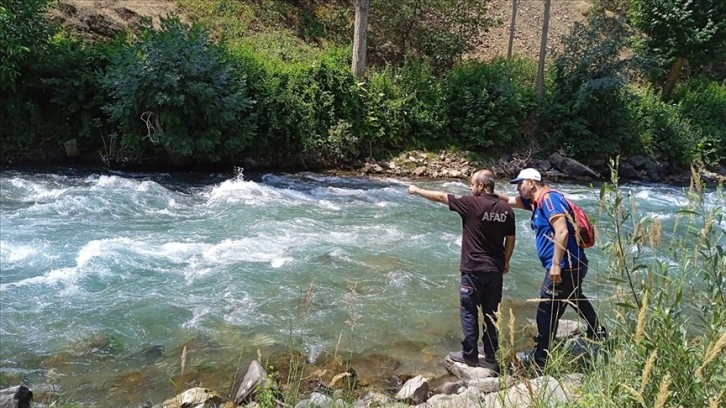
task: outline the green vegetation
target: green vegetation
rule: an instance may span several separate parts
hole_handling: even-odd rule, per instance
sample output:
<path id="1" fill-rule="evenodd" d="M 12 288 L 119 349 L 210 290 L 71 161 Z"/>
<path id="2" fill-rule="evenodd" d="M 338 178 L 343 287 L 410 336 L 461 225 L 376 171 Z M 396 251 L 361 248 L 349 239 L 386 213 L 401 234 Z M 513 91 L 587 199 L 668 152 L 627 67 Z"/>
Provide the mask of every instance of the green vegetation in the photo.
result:
<path id="1" fill-rule="evenodd" d="M 636 212 L 636 198 L 625 194 L 618 186 L 617 174 L 613 172 L 612 181 L 600 190 L 601 205 L 610 222 L 601 232 L 606 241 L 602 247 L 610 256 L 609 276 L 614 288 L 614 312 L 610 324 L 613 341 L 596 362 L 583 387 L 584 402 L 578 402 L 577 406 L 608 407 L 636 406 L 640 407 L 689 406 L 718 407 L 726 401 L 726 360 L 722 357 L 726 346 L 726 260 L 724 256 L 726 233 L 719 225 L 725 220 L 726 197 L 722 189 L 716 192 L 718 201 L 715 206 L 705 206 L 701 183 L 695 171 L 691 189 L 686 194 L 688 204 L 678 211 L 674 231 L 663 231 L 660 219 L 649 215 L 639 217 Z"/>
<path id="2" fill-rule="evenodd" d="M 254 100 L 248 98 L 245 79 L 233 76 L 233 67 L 225 58 L 224 50 L 209 41 L 205 32 L 197 26 L 187 27 L 177 19 L 163 19 L 159 31 L 148 27 L 142 30 L 140 41 L 132 43 L 118 52 L 114 57 L 102 81 L 110 98 L 104 109 L 120 134 L 122 147 L 139 152 L 145 140 L 164 148 L 171 157 L 192 158 L 215 162 L 228 155 L 234 157 L 240 154 L 253 137 L 254 123 L 251 117 Z M 138 139 L 145 129 L 147 135 Z"/>
<path id="3" fill-rule="evenodd" d="M 211 164 L 231 166 L 246 156 L 279 168 L 338 166 L 371 156 L 384 156 L 408 149 L 458 148 L 491 157 L 531 149 L 547 153 L 560 149 L 582 160 L 606 159 L 617 154 L 646 154 L 666 164 L 684 168 L 695 162 L 714 167 L 726 163 L 726 84 L 715 62 L 724 55 L 726 24 L 712 16 L 723 14 L 723 2 L 711 1 L 696 12 L 689 1 L 597 1 L 586 24 L 576 26 L 548 68 L 545 97 L 538 101 L 533 95 L 534 61 L 461 61 L 463 55 L 472 49 L 478 33 L 491 24 L 479 2 L 470 0 L 436 0 L 371 3 L 368 73 L 363 81 L 356 81 L 349 72 L 353 11 L 348 2 L 282 1 L 178 0 L 192 22 L 189 26 L 172 16 L 155 28 L 146 23 L 138 34 L 92 43 L 75 39 L 42 19 L 50 2 L 5 0 L 0 7 L 2 62 L 0 66 L 0 122 L 0 158 L 4 161 L 42 161 L 62 157 L 62 143 L 75 137 L 86 157 L 101 157 L 110 164 L 120 160 L 136 159 L 187 166 Z M 689 71 L 672 70 L 676 59 L 688 64 Z M 664 71 L 677 72 L 669 86 Z M 614 19 L 605 8 L 622 13 Z"/>

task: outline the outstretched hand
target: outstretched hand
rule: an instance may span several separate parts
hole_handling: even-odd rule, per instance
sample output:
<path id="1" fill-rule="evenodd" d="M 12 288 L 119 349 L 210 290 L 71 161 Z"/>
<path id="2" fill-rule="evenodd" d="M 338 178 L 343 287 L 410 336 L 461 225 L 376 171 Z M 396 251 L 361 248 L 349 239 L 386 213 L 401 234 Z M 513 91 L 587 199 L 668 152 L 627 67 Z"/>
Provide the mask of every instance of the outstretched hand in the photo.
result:
<path id="1" fill-rule="evenodd" d="M 419 188 L 414 185 L 409 185 L 408 189 L 408 193 L 411 194 L 416 194 Z"/>

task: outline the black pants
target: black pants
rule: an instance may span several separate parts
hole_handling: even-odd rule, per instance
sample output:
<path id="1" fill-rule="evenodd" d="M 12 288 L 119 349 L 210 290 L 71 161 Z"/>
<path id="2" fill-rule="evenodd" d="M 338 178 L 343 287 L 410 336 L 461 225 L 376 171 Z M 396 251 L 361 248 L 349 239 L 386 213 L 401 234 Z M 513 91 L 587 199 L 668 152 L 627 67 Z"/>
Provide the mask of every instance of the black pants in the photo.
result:
<path id="1" fill-rule="evenodd" d="M 479 336 L 478 307 L 481 307 L 484 318 L 482 330 L 482 339 L 486 357 L 494 359 L 499 346 L 496 325 L 496 313 L 502 298 L 503 276 L 501 272 L 481 272 L 479 273 L 462 273 L 460 288 L 460 319 L 464 338 L 461 343 L 463 357 L 467 360 L 474 361 L 478 359 L 478 342 Z"/>
<path id="2" fill-rule="evenodd" d="M 559 319 L 569 303 L 587 323 L 587 333 L 589 337 L 600 328 L 595 309 L 582 292 L 582 282 L 586 275 L 589 268 L 585 265 L 578 268 L 561 270 L 562 283 L 553 285 L 549 275 L 549 271 L 546 271 L 544 280 L 540 295 L 541 299 L 537 309 L 536 320 L 538 332 L 535 350 L 535 358 L 542 360 L 546 359 L 548 351 L 556 333 Z"/>

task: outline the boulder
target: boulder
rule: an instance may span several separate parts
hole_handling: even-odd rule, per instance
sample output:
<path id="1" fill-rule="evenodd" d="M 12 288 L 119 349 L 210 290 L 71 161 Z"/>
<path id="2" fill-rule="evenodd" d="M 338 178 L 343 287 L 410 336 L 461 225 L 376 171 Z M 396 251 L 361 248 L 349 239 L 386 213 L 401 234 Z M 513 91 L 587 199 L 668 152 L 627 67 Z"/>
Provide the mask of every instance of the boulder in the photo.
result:
<path id="1" fill-rule="evenodd" d="M 481 367 L 471 367 L 463 363 L 455 362 L 447 356 L 444 360 L 444 365 L 447 371 L 462 381 L 466 387 L 474 386 L 478 388 L 490 389 L 493 387 L 493 383 L 496 382 L 498 388 L 498 382 L 495 377 L 497 377 L 497 373 L 487 368 Z M 496 380 L 493 382 L 485 379 L 491 379 Z"/>
<path id="2" fill-rule="evenodd" d="M 428 396 L 429 388 L 429 384 L 427 379 L 420 375 L 407 381 L 404 385 L 398 392 L 395 397 L 398 401 L 409 401 L 415 404 L 419 404 L 425 402 Z"/>
<path id="3" fill-rule="evenodd" d="M 556 406 L 563 405 L 574 398 L 574 394 L 565 390 L 555 378 L 547 376 L 531 380 L 526 380 L 518 385 L 499 392 L 486 395 L 483 402 L 480 406 L 494 408 L 539 406 L 539 402 L 546 400 L 548 406 Z"/>
<path id="4" fill-rule="evenodd" d="M 30 408 L 32 399 L 33 401 L 33 392 L 24 385 L 20 385 L 0 390 L 0 408 Z"/>
<path id="5" fill-rule="evenodd" d="M 385 394 L 374 392 L 370 392 L 361 399 L 356 401 L 353 405 L 354 408 L 361 408 L 378 407 L 389 406 L 393 404 L 393 399 Z"/>
<path id="6" fill-rule="evenodd" d="M 549 158 L 549 160 L 556 168 L 570 177 L 576 178 L 581 177 L 586 177 L 598 179 L 599 178 L 599 174 L 587 166 L 574 159 L 562 156 L 558 153 L 553 153 Z"/>
<path id="7" fill-rule="evenodd" d="M 267 372 L 257 360 L 253 360 L 250 364 L 241 384 L 236 394 L 234 401 L 237 406 L 243 403 L 250 402 L 253 396 L 259 388 L 265 386 L 269 380 L 267 376 Z"/>
<path id="8" fill-rule="evenodd" d="M 222 399 L 215 391 L 201 387 L 196 387 L 185 391 L 181 394 L 164 402 L 161 408 L 216 408 L 222 403 Z"/>
<path id="9" fill-rule="evenodd" d="M 646 157 L 638 155 L 634 156 L 633 156 L 628 159 L 629 163 L 633 165 L 636 168 L 640 168 L 644 166 L 648 160 Z"/>
<path id="10" fill-rule="evenodd" d="M 450 396 L 448 395 L 435 395 L 425 403 L 416 406 L 416 408 L 460 408 L 483 407 L 483 401 L 484 401 L 482 393 L 475 387 L 470 387 L 459 394 Z"/>

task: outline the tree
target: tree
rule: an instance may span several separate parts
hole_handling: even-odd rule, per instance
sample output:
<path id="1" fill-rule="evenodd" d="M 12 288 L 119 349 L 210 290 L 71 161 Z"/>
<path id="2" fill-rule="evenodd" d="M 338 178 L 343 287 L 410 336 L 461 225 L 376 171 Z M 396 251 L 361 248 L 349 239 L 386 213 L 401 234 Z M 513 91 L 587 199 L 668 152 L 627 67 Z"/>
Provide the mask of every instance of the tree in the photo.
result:
<path id="1" fill-rule="evenodd" d="M 726 0 L 630 0 L 630 16 L 633 26 L 644 34 L 641 43 L 641 51 L 662 60 L 668 72 L 662 87 L 663 95 L 669 95 L 678 79 L 682 68 L 688 63 L 700 64 L 721 60 L 726 56 Z"/>
<path id="2" fill-rule="evenodd" d="M 424 60 L 439 70 L 447 69 L 464 54 L 474 49 L 482 32 L 492 25 L 493 21 L 485 16 L 489 0 L 371 0 L 370 12 L 369 54 L 371 58 L 381 62 L 399 64 L 411 57 Z"/>
<path id="3" fill-rule="evenodd" d="M 242 152 L 254 135 L 254 122 L 251 109 L 254 103 L 248 95 L 245 80 L 235 77 L 233 67 L 226 57 L 223 47 L 211 42 L 205 31 L 196 26 L 189 27 L 180 22 L 178 18 L 162 19 L 161 28 L 157 30 L 149 26 L 142 30 L 140 41 L 127 48 L 114 59 L 104 81 L 112 100 L 105 108 L 120 132 L 122 146 L 141 150 L 145 139 L 161 146 L 169 153 L 171 158 L 180 162 L 192 158 L 200 162 L 215 162 Z"/>
<path id="4" fill-rule="evenodd" d="M 541 43 L 537 75 L 537 81 L 536 85 L 538 98 L 541 99 L 543 95 L 544 71 L 546 55 L 546 44 L 547 42 L 550 13 L 551 0 L 544 0 L 544 8 L 543 25 L 541 37 Z"/>
<path id="5" fill-rule="evenodd" d="M 0 89 L 13 87 L 16 79 L 20 74 L 20 66 L 29 54 L 39 49 L 41 45 L 47 42 L 51 33 L 45 20 L 45 12 L 48 5 L 48 0 L 3 0 L 0 4 Z"/>
<path id="6" fill-rule="evenodd" d="M 367 33 L 369 0 L 356 0 L 355 9 L 356 7 L 355 16 L 354 39 L 352 61 L 352 69 L 353 75 L 357 78 L 361 78 L 365 71 L 366 65 Z"/>

